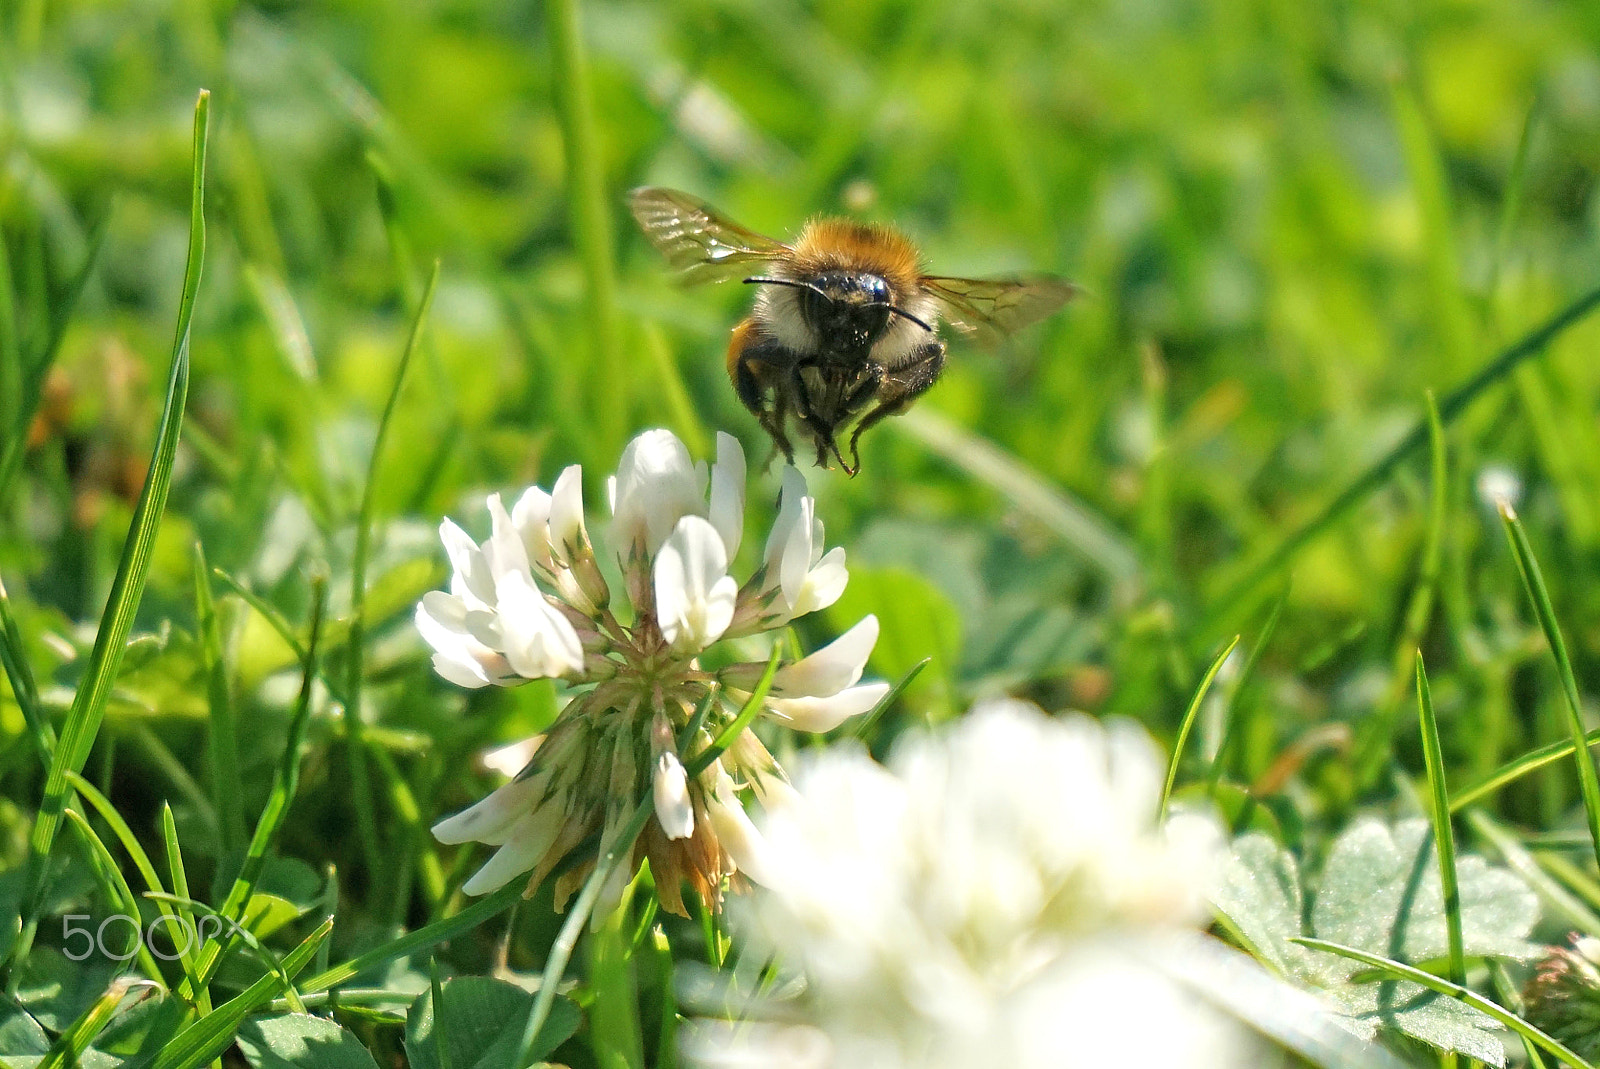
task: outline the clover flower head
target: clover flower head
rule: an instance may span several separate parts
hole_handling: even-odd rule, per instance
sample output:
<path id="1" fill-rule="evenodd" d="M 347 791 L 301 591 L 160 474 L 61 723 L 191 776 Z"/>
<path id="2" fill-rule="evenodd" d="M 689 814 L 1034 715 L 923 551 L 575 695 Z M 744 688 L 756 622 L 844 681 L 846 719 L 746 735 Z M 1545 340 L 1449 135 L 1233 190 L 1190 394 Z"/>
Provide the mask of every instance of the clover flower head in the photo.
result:
<path id="1" fill-rule="evenodd" d="M 482 842 L 498 849 L 464 887 L 468 894 L 484 894 L 527 872 L 529 894 L 578 846 L 597 834 L 602 855 L 617 846 L 637 799 L 648 792 L 656 810 L 594 914 L 605 917 L 639 862 L 648 857 L 663 906 L 682 915 L 681 884 L 685 879 L 707 903 L 718 904 L 724 877 L 771 878 L 763 841 L 740 801 L 747 789 L 767 805 L 792 794 L 784 771 L 747 726 L 715 760 L 691 774 L 692 758 L 719 737 L 759 684 L 769 664 L 739 660 L 713 672 L 700 667 L 700 655 L 717 642 L 759 635 L 836 602 L 847 580 L 843 550 L 823 551 L 823 528 L 802 475 L 791 466 L 784 471 L 778 516 L 756 573 L 741 584 L 730 571 L 742 542 L 746 463 L 737 439 L 720 434 L 715 464 L 696 463 L 673 433 L 652 429 L 633 439 L 607 485 L 612 515 L 605 538 L 620 570 L 624 597 L 614 596 L 587 526 L 579 466 L 564 469 L 549 491 L 530 487 L 508 510 L 498 495 L 489 496 L 490 534 L 481 544 L 448 519 L 440 531 L 453 570 L 448 590 L 427 593 L 414 614 L 440 676 L 463 687 L 510 686 L 538 678 L 560 679 L 576 692 L 515 779 L 468 809 L 436 824 L 433 834 L 444 843 Z M 762 713 L 800 731 L 824 732 L 879 703 L 888 685 L 859 682 L 879 629 L 869 615 L 832 643 L 806 657 L 779 661 Z M 592 869 L 592 860 L 564 872 L 555 885 L 561 905 Z"/>
<path id="2" fill-rule="evenodd" d="M 1522 991 L 1527 1019 L 1586 1059 L 1592 1060 L 1600 1055 L 1600 940 L 1573 933 L 1570 947 L 1551 946 Z"/>
<path id="3" fill-rule="evenodd" d="M 1225 851 L 1219 828 L 1209 819 L 1184 813 L 1162 827 L 1156 819 L 1164 764 L 1149 737 L 1133 724 L 1050 718 L 1029 704 L 1007 700 L 982 704 L 945 732 L 904 738 L 886 768 L 856 749 L 834 746 L 799 770 L 796 800 L 768 812 L 762 826 L 771 880 L 735 913 L 752 944 L 801 974 L 805 994 L 776 1013 L 786 1024 L 695 1022 L 684 1045 L 689 1062 L 703 1066 L 874 1067 L 1121 1065 L 1227 1066 L 1252 1063 L 1247 1031 L 1151 963 L 1202 937 L 1195 929 L 1209 916 L 1204 897 Z"/>

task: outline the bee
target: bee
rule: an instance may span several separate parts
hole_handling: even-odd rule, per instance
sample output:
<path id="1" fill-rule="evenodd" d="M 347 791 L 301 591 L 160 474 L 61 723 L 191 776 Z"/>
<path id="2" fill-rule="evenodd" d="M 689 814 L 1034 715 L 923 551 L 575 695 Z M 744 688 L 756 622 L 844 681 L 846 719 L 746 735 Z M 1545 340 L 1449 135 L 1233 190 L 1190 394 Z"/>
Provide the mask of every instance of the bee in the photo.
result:
<path id="1" fill-rule="evenodd" d="M 812 219 L 790 245 L 734 224 L 697 198 L 671 189 L 648 187 L 631 192 L 631 212 L 650 241 L 689 281 L 742 281 L 759 287 L 751 314 L 732 329 L 726 367 L 736 393 L 791 464 L 795 455 L 787 432 L 791 422 L 812 440 L 818 467 L 828 467 L 830 456 L 851 477 L 860 469 L 859 438 L 870 426 L 905 409 L 937 381 L 946 363 L 946 346 L 939 336 L 940 321 L 987 344 L 1057 311 L 1077 290 L 1070 282 L 1044 275 L 972 279 L 925 274 L 917 247 L 901 233 L 888 227 L 835 218 Z M 837 438 L 853 423 L 846 461 Z"/>

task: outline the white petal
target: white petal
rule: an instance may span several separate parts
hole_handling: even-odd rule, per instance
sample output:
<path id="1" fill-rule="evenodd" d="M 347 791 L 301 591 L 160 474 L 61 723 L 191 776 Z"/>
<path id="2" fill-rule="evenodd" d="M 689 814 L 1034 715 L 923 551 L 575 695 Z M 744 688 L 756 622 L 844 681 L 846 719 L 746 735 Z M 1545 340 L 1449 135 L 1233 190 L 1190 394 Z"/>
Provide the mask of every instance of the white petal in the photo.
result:
<path id="1" fill-rule="evenodd" d="M 795 537 L 801 518 L 802 502 L 807 499 L 805 478 L 792 464 L 783 469 L 778 513 L 765 546 L 764 559 L 767 570 L 766 582 L 769 588 L 778 586 L 784 557 L 791 538 Z"/>
<path id="2" fill-rule="evenodd" d="M 779 578 L 784 600 L 792 613 L 800 598 L 803 586 L 811 566 L 813 554 L 813 532 L 815 525 L 815 500 L 808 495 L 800 499 L 797 518 L 783 551 L 780 563 Z"/>
<path id="3" fill-rule="evenodd" d="M 433 663 L 435 670 L 445 679 L 460 686 L 478 688 L 492 683 L 502 684 L 516 678 L 505 658 L 473 636 L 464 625 L 468 613 L 462 600 L 438 590 L 426 594 L 415 610 L 414 621 L 420 635 L 434 650 Z"/>
<path id="4" fill-rule="evenodd" d="M 500 575 L 512 572 L 528 572 L 530 567 L 527 547 L 513 521 L 503 505 L 499 494 L 491 494 L 487 502 L 492 524 L 491 537 L 484 546 L 484 553 L 491 575 L 497 579 Z"/>
<path id="5" fill-rule="evenodd" d="M 875 615 L 869 614 L 848 631 L 829 644 L 799 661 L 779 669 L 774 677 L 770 692 L 776 697 L 830 697 L 853 685 L 859 680 L 879 634 L 879 624 Z"/>
<path id="6" fill-rule="evenodd" d="M 689 838 L 693 834 L 694 822 L 693 808 L 688 789 L 686 773 L 676 754 L 665 750 L 659 756 L 654 775 L 653 789 L 654 805 L 658 821 L 669 840 Z"/>
<path id="7" fill-rule="evenodd" d="M 617 472 L 613 494 L 614 530 L 613 543 L 618 553 L 625 556 L 631 546 L 642 544 L 646 553 L 653 554 L 685 514 L 704 514 L 704 482 L 682 442 L 668 430 L 656 429 L 639 434 L 626 447 Z"/>
<path id="8" fill-rule="evenodd" d="M 787 699 L 770 699 L 767 703 L 769 713 L 793 729 L 818 733 L 829 731 L 837 727 L 846 719 L 867 712 L 876 706 L 891 689 L 888 683 L 876 683 L 849 687 L 829 697 L 811 697 Z"/>
<path id="9" fill-rule="evenodd" d="M 512 572 L 497 583 L 498 609 L 497 620 L 504 654 L 514 670 L 526 678 L 556 677 L 578 672 L 584 664 L 581 643 L 571 623 L 547 601 L 528 576 Z"/>
<path id="10" fill-rule="evenodd" d="M 807 574 L 790 609 L 790 619 L 829 607 L 839 599 L 848 583 L 848 571 L 845 565 L 845 552 L 843 547 L 835 547 L 822 557 Z"/>
<path id="11" fill-rule="evenodd" d="M 683 516 L 660 550 L 653 569 L 657 616 L 663 637 L 677 650 L 701 650 L 719 638 L 732 620 L 738 593 L 737 582 L 727 574 L 727 559 L 723 540 L 710 522 L 697 516 Z"/>
<path id="12" fill-rule="evenodd" d="M 466 810 L 439 821 L 432 827 L 432 834 L 441 843 L 456 844 L 493 838 L 532 811 L 546 788 L 546 782 L 537 776 L 503 785 Z"/>
<path id="13" fill-rule="evenodd" d="M 517 876 L 533 869 L 550 849 L 561 829 L 565 815 L 559 806 L 543 806 L 518 821 L 510 837 L 462 888 L 466 895 L 479 895 L 495 891 Z"/>
<path id="14" fill-rule="evenodd" d="M 717 461 L 711 472 L 709 519 L 723 539 L 729 562 L 735 559 L 741 544 L 744 522 L 746 463 L 742 448 L 738 440 L 725 432 L 717 432 Z"/>
<path id="15" fill-rule="evenodd" d="M 526 555 L 530 563 L 552 570 L 552 557 L 549 534 L 550 495 L 539 486 L 530 486 L 519 498 L 512 508 L 510 514 L 511 523 L 524 544 Z"/>
<path id="16" fill-rule="evenodd" d="M 447 519 L 440 524 L 440 536 L 452 566 L 451 594 L 477 599 L 483 606 L 492 605 L 494 600 L 493 581 L 487 562 L 478 546 L 467 533 L 451 520 Z"/>
<path id="17" fill-rule="evenodd" d="M 533 736 L 519 741 L 490 749 L 480 754 L 479 763 L 487 770 L 496 772 L 509 779 L 518 775 L 529 763 L 537 752 L 543 741 L 543 736 Z"/>
<path id="18" fill-rule="evenodd" d="M 713 796 L 707 800 L 707 811 L 721 846 L 733 861 L 737 869 L 756 882 L 770 888 L 777 883 L 774 861 L 764 839 L 749 819 L 732 788 L 731 782 L 724 772 Z"/>
<path id="19" fill-rule="evenodd" d="M 552 490 L 549 523 L 549 538 L 558 559 L 564 564 L 570 564 L 582 546 L 586 545 L 588 540 L 584 525 L 581 465 L 571 465 L 562 471 Z"/>

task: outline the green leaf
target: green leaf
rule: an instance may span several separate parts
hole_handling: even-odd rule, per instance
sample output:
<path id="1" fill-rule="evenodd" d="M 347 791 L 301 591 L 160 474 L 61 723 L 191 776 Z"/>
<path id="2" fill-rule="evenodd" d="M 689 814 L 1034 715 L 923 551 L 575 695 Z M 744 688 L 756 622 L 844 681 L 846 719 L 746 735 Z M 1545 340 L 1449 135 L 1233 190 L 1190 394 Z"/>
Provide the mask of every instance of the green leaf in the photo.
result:
<path id="1" fill-rule="evenodd" d="M 0 1050 L 7 1055 L 43 1055 L 49 1051 L 50 1042 L 41 1025 L 15 1000 L 0 992 Z"/>
<path id="2" fill-rule="evenodd" d="M 35 946 L 17 968 L 16 997 L 35 1020 L 54 1033 L 62 1031 L 87 1010 L 105 990 L 123 964 L 96 951 L 80 962 L 71 961 L 53 946 Z M 105 942 L 119 953 L 130 937 L 130 925 L 126 923 L 106 925 Z M 83 925 L 93 924 L 92 933 L 104 918 L 97 916 Z"/>
<path id="3" fill-rule="evenodd" d="M 496 1069 L 509 1063 L 517 1048 L 534 996 L 510 983 L 488 977 L 466 976 L 448 980 L 441 986 L 443 1018 L 436 1021 L 432 992 L 425 992 L 412 1003 L 407 1016 L 405 1046 L 411 1069 Z M 576 1004 L 558 995 L 532 1048 L 532 1058 L 543 1058 L 576 1031 L 582 1014 Z M 433 1034 L 437 1026 L 445 1040 L 444 1059 L 439 1058 Z"/>
<path id="4" fill-rule="evenodd" d="M 307 1014 L 289 1014 L 249 1018 L 238 1031 L 237 1043 L 250 1065 L 256 1069 L 376 1069 L 377 1062 L 353 1034 L 332 1021 Z"/>
<path id="5" fill-rule="evenodd" d="M 1375 819 L 1355 821 L 1335 842 L 1313 887 L 1303 885 L 1295 859 L 1265 835 L 1251 834 L 1238 839 L 1215 905 L 1261 958 L 1304 987 L 1322 994 L 1339 1013 L 1339 1021 L 1362 1038 L 1371 1038 L 1381 1026 L 1437 1046 L 1502 1066 L 1505 1058 L 1496 1023 L 1475 1009 L 1409 982 L 1363 983 L 1360 963 L 1300 946 L 1290 940 L 1308 935 L 1404 961 L 1420 962 L 1447 957 L 1449 942 L 1436 853 L 1427 821 L 1412 819 L 1391 828 Z M 1475 856 L 1457 858 L 1463 950 L 1467 957 L 1527 959 L 1539 951 L 1527 938 L 1538 916 L 1538 900 L 1518 877 Z M 1302 920 L 1305 899 L 1312 899 L 1308 931 Z"/>

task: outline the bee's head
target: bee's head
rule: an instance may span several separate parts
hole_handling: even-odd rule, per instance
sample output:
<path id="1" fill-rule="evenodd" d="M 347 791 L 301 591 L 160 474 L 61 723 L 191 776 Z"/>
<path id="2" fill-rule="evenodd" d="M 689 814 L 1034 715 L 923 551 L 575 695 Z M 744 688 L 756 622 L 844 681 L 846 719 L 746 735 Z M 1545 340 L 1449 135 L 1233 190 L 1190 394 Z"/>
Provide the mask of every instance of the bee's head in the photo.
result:
<path id="1" fill-rule="evenodd" d="M 859 351 L 869 348 L 888 328 L 891 315 L 898 315 L 931 332 L 929 325 L 903 311 L 892 303 L 892 293 L 887 280 L 878 275 L 861 271 L 838 270 L 824 272 L 805 280 L 750 278 L 746 282 L 785 285 L 797 289 L 799 313 L 824 349 Z"/>

